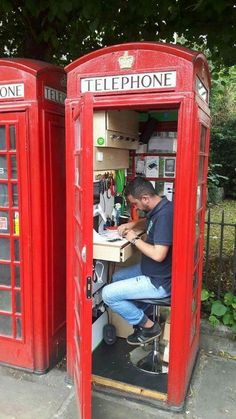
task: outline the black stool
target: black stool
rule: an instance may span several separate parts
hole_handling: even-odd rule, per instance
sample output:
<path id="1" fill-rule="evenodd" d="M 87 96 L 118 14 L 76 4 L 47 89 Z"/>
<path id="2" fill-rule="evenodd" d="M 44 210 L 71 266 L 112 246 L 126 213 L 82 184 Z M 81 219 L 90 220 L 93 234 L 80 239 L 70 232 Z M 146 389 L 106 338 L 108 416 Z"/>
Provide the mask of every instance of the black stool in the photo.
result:
<path id="1" fill-rule="evenodd" d="M 143 358 L 137 362 L 136 367 L 144 371 L 156 374 L 162 373 L 162 363 L 160 357 L 160 336 L 153 339 L 152 348 L 148 355 Z M 141 302 L 153 305 L 153 321 L 160 323 L 160 307 L 166 306 L 167 307 L 171 305 L 171 297 L 160 299 L 146 299 L 134 300 Z"/>

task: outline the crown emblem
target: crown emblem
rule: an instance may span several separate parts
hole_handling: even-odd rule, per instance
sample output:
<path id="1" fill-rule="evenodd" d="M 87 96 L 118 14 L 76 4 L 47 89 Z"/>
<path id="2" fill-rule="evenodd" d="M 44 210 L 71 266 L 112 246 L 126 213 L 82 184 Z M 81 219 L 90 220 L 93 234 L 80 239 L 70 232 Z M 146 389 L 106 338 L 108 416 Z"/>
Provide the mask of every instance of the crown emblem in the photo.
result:
<path id="1" fill-rule="evenodd" d="M 120 69 L 128 69 L 132 67 L 134 62 L 134 56 L 128 55 L 128 51 L 125 51 L 123 56 L 119 57 L 118 61 L 119 63 Z"/>

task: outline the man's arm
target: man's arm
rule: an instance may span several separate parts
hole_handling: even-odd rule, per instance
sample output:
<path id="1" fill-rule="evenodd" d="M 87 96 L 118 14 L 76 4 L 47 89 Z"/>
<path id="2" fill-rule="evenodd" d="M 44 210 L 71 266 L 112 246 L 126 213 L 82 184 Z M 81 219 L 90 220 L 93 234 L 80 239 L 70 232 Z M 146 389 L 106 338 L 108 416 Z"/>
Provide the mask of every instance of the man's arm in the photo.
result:
<path id="1" fill-rule="evenodd" d="M 141 239 L 137 239 L 135 242 L 135 245 L 137 248 L 139 250 L 145 255 L 158 262 L 162 262 L 166 257 L 169 249 L 169 245 L 157 245 L 159 244 L 153 245 L 145 242 Z M 125 235 L 128 241 L 133 242 L 131 241 L 137 237 L 137 236 L 134 230 L 129 230 Z"/>
<path id="2" fill-rule="evenodd" d="M 139 239 L 135 242 L 135 246 L 145 255 L 158 262 L 162 262 L 166 258 L 169 248 L 169 246 L 165 245 L 152 245 L 143 241 L 144 240 Z"/>

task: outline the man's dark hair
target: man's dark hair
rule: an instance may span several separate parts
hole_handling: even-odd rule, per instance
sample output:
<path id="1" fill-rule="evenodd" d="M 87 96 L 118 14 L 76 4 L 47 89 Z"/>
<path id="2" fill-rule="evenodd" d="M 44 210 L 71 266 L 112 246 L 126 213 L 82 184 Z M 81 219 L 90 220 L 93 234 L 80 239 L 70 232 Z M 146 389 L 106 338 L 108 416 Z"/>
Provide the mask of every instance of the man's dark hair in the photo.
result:
<path id="1" fill-rule="evenodd" d="M 128 183 L 125 188 L 125 195 L 126 197 L 130 195 L 131 195 L 136 199 L 141 199 L 143 195 L 147 195 L 152 196 L 156 195 L 156 193 L 152 183 L 145 178 L 140 177 L 136 177 L 136 178 Z"/>

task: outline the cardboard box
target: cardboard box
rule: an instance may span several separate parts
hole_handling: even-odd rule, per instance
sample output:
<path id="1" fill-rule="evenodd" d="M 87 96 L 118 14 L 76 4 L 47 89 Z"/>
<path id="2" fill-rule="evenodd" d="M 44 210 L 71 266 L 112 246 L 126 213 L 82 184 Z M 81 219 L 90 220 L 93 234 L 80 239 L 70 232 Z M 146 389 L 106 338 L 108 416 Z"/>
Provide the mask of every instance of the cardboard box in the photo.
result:
<path id="1" fill-rule="evenodd" d="M 170 336 L 170 317 L 168 317 L 166 322 L 165 323 L 163 332 L 161 340 L 161 342 L 164 347 L 163 358 L 163 362 L 168 363 L 169 363 L 169 354 Z"/>
<path id="2" fill-rule="evenodd" d="M 168 322 L 166 322 L 164 328 L 163 336 L 162 339 L 169 342 L 170 338 L 170 323 Z"/>
<path id="3" fill-rule="evenodd" d="M 163 362 L 168 363 L 169 363 L 169 341 L 165 347 L 163 357 Z"/>

